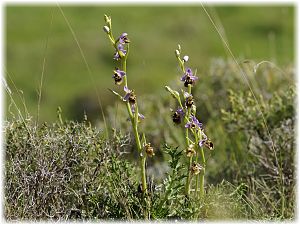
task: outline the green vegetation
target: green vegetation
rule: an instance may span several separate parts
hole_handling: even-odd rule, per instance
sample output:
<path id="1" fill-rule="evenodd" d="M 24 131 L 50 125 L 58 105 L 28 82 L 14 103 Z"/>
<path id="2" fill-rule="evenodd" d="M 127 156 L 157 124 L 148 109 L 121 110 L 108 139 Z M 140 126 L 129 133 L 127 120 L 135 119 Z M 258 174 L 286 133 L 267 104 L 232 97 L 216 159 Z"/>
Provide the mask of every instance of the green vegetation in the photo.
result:
<path id="1" fill-rule="evenodd" d="M 6 221 L 39 221 L 44 220 L 57 221 L 82 220 L 86 221 L 109 220 L 142 220 L 146 215 L 153 220 L 257 220 L 279 221 L 295 219 L 296 198 L 295 189 L 295 87 L 293 54 L 294 42 L 294 8 L 282 6 L 236 7 L 216 7 L 207 9 L 229 43 L 229 47 L 237 58 L 237 62 L 227 56 L 218 34 L 200 6 L 133 6 L 61 7 L 19 7 L 10 5 L 6 8 L 7 24 L 6 58 L 7 82 L 13 94 L 7 94 L 6 115 L 4 123 L 5 171 L 4 213 Z M 178 103 L 164 90 L 166 84 L 176 91 L 184 88 L 180 78 L 182 74 L 174 59 L 174 50 L 179 42 L 191 58 L 189 64 L 193 71 L 197 68 L 198 81 L 191 91 L 197 106 L 196 116 L 205 126 L 206 135 L 214 142 L 214 148 L 207 157 L 209 164 L 205 171 L 204 197 L 195 199 L 195 183 L 191 184 L 190 199 L 185 194 L 188 161 L 184 131 L 173 123 L 171 109 L 176 109 Z M 108 89 L 114 89 L 113 68 L 113 54 L 102 28 L 105 12 L 113 17 L 115 36 L 127 31 L 131 41 L 127 69 L 128 78 L 138 97 L 139 112 L 145 115 L 145 120 L 139 123 L 139 128 L 145 135 L 154 148 L 155 156 L 147 159 L 147 201 L 144 197 L 140 171 L 132 127 L 128 119 L 128 111 Z M 39 120 L 37 122 L 38 94 L 44 59 L 45 63 Z M 68 24 L 70 23 L 88 64 L 88 69 Z M 105 114 L 106 124 L 102 120 L 96 89 L 99 94 Z M 278 15 L 285 19 L 278 21 Z"/>
<path id="2" fill-rule="evenodd" d="M 250 98 L 244 99 L 243 95 L 231 94 L 232 103 L 229 112 L 223 112 L 225 121 L 236 129 L 242 129 L 245 135 L 249 136 L 249 141 L 243 152 L 236 151 L 233 143 L 243 143 L 244 138 L 236 135 L 234 140 L 230 140 L 233 148 L 228 152 L 229 160 L 223 162 L 210 180 L 222 176 L 223 180 L 214 185 L 205 185 L 206 195 L 200 201 L 195 198 L 186 198 L 184 194 L 186 171 L 184 166 L 185 154 L 183 149 L 166 146 L 161 146 L 165 160 L 156 162 L 164 176 L 161 182 L 154 174 L 148 173 L 148 205 L 144 204 L 141 184 L 137 183 L 135 165 L 138 155 L 130 163 L 127 156 L 134 152 L 130 134 L 124 135 L 116 131 L 110 140 L 106 140 L 103 135 L 86 120 L 81 123 L 67 122 L 58 122 L 50 125 L 45 124 L 38 126 L 29 119 L 25 121 L 14 120 L 5 124 L 6 143 L 5 182 L 5 218 L 10 221 L 15 220 L 73 220 L 124 219 L 128 220 L 143 219 L 145 210 L 150 211 L 149 219 L 210 220 L 247 219 L 264 220 L 293 219 L 295 215 L 295 185 L 294 170 L 295 140 L 294 123 L 295 119 L 293 102 L 295 97 L 293 89 L 282 96 L 277 96 L 263 111 L 266 115 L 266 119 L 277 117 L 270 125 L 275 151 L 271 151 L 271 145 L 261 125 L 260 120 L 254 122 L 251 115 L 256 113 L 257 107 Z M 156 166 L 149 164 L 147 169 L 152 170 Z M 245 102 L 242 108 L 239 102 L 243 98 Z M 210 174 L 212 167 L 207 167 Z M 243 121 L 242 125 L 237 121 Z"/>

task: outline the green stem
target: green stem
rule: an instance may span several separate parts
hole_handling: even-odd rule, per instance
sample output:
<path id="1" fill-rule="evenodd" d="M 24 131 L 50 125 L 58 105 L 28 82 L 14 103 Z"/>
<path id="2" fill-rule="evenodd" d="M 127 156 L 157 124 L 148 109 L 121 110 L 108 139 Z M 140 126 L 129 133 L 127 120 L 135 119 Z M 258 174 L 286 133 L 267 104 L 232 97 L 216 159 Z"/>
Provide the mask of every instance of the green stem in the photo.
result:
<path id="1" fill-rule="evenodd" d="M 202 146 L 201 150 L 201 154 L 203 166 L 203 169 L 200 174 L 200 189 L 199 196 L 200 198 L 204 197 L 205 192 L 204 191 L 204 181 L 205 173 L 206 163 L 204 151 Z"/>
<path id="2" fill-rule="evenodd" d="M 195 194 L 196 198 L 197 196 L 197 195 L 199 187 L 199 176 L 201 175 L 197 174 L 196 177 L 196 181 Z M 196 160 L 195 160 L 197 164 L 198 159 L 197 161 L 198 155 L 198 153 L 196 153 Z"/>
<path id="3" fill-rule="evenodd" d="M 140 139 L 140 137 L 138 131 L 138 106 L 136 101 L 135 105 L 136 103 L 135 110 L 135 115 L 133 115 L 130 104 L 129 102 L 126 102 L 126 105 L 128 113 L 130 117 L 131 123 L 133 128 L 133 132 L 135 137 L 137 149 L 139 153 L 141 158 L 140 161 L 141 176 L 142 186 L 142 190 L 144 195 L 147 195 L 147 190 L 146 171 L 146 155 L 142 155 L 142 150 L 143 152 L 142 145 Z M 122 69 L 126 74 L 126 62 L 129 50 L 129 46 L 128 45 L 127 52 L 127 53 L 125 57 L 121 59 L 121 63 Z M 127 76 L 128 75 L 124 76 L 124 81 L 126 87 L 127 85 Z"/>
<path id="4" fill-rule="evenodd" d="M 134 122 L 134 118 L 133 114 L 131 110 L 131 107 L 129 102 L 126 102 L 126 105 L 128 113 L 130 117 L 130 118 L 132 125 Z"/>
<path id="5" fill-rule="evenodd" d="M 191 84 L 188 84 L 188 93 L 191 94 L 192 90 L 191 92 L 192 87 Z"/>
<path id="6" fill-rule="evenodd" d="M 194 132 L 195 142 L 196 143 L 195 148 L 196 148 L 195 151 L 196 151 L 195 162 L 198 163 L 198 143 L 199 139 L 198 141 L 198 136 L 196 132 Z M 196 177 L 196 182 L 195 193 L 195 197 L 197 197 L 197 195 L 199 187 L 199 176 L 201 175 L 197 174 Z"/>
<path id="7" fill-rule="evenodd" d="M 146 168 L 145 170 L 146 164 L 146 155 L 142 155 L 142 145 L 140 139 L 140 137 L 138 131 L 138 108 L 136 104 L 135 118 L 134 116 L 133 122 L 132 124 L 135 138 L 137 147 L 139 153 L 141 158 L 140 162 L 141 174 L 142 186 L 142 190 L 145 195 L 147 194 L 147 190 L 146 173 Z"/>
<path id="8" fill-rule="evenodd" d="M 189 196 L 190 192 L 191 175 L 191 173 L 190 169 L 192 164 L 193 158 L 191 155 L 188 165 L 187 172 L 187 177 L 185 191 L 187 196 Z M 187 127 L 185 131 L 186 139 L 186 143 L 187 147 L 188 147 L 190 143 L 189 138 L 189 130 Z M 189 118 L 191 113 L 191 108 L 188 108 L 187 118 Z M 188 85 L 188 93 L 191 94 L 191 85 Z"/>
<path id="9" fill-rule="evenodd" d="M 186 183 L 185 190 L 186 196 L 189 196 L 190 194 L 190 187 L 191 177 L 191 173 L 190 169 L 192 164 L 193 157 L 191 156 L 189 161 L 188 168 L 187 178 Z"/>
<path id="10" fill-rule="evenodd" d="M 177 57 L 179 64 L 180 67 L 183 72 L 184 73 L 185 73 L 184 62 L 180 57 L 181 56 L 177 56 Z"/>
<path id="11" fill-rule="evenodd" d="M 142 156 L 140 163 L 141 172 L 142 180 L 142 186 L 143 192 L 146 196 L 148 192 L 147 193 L 147 188 L 146 173 L 146 156 Z"/>
<path id="12" fill-rule="evenodd" d="M 200 174 L 200 185 L 199 198 L 203 198 L 204 194 L 204 181 L 205 169 L 203 169 Z"/>
<path id="13" fill-rule="evenodd" d="M 122 69 L 126 74 L 126 62 L 127 58 L 128 57 L 124 58 L 121 60 L 121 65 Z M 127 80 L 127 73 L 123 78 L 124 82 L 126 87 L 128 87 Z"/>

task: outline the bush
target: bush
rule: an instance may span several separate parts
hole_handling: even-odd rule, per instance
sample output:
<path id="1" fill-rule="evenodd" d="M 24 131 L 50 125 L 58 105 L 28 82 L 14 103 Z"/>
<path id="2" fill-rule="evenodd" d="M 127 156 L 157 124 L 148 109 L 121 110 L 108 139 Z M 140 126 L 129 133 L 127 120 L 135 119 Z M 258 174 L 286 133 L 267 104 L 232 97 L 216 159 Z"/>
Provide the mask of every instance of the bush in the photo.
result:
<path id="1" fill-rule="evenodd" d="M 38 127 L 29 120 L 24 123 L 20 121 L 6 122 L 5 128 L 6 140 L 5 146 L 6 150 L 5 173 L 5 219 L 10 220 L 40 220 L 49 219 L 53 220 L 113 218 L 133 217 L 133 212 L 127 211 L 131 204 L 137 204 L 138 200 L 136 196 L 137 187 L 133 165 L 121 158 L 121 152 L 126 151 L 126 146 L 130 143 L 127 135 L 109 141 L 104 138 L 101 132 L 90 126 L 87 122 L 79 123 L 73 122 L 57 123 L 50 125 L 44 124 Z"/>
<path id="2" fill-rule="evenodd" d="M 260 218 L 264 217 L 269 218 L 294 218 L 295 196 L 295 163 L 294 159 L 295 155 L 295 112 L 294 108 L 295 94 L 295 87 L 291 86 L 281 95 L 275 92 L 270 100 L 264 100 L 262 96 L 260 98 L 261 109 L 256 103 L 250 93 L 246 94 L 230 91 L 229 96 L 231 104 L 231 108 L 227 111 L 223 110 L 223 120 L 226 121 L 228 130 L 234 137 L 236 133 L 242 133 L 247 140 L 245 148 L 243 163 L 238 166 L 232 164 L 231 171 L 239 171 L 239 175 L 237 176 L 237 180 L 242 180 L 248 184 L 248 199 L 254 204 L 261 215 Z"/>

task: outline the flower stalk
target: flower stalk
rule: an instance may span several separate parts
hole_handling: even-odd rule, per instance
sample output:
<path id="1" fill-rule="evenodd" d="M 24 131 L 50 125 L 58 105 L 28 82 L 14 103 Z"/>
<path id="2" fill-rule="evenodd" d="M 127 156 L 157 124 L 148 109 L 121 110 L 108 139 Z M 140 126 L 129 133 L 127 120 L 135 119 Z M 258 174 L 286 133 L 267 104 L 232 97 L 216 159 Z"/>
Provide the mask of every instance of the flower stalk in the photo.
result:
<path id="1" fill-rule="evenodd" d="M 123 97 L 118 93 L 114 91 L 111 91 L 119 97 L 125 103 L 127 111 L 129 116 L 135 139 L 136 143 L 136 147 L 139 154 L 139 162 L 140 166 L 141 176 L 142 192 L 146 198 L 148 194 L 147 188 L 146 169 L 146 164 L 147 154 L 145 151 L 144 146 L 146 146 L 146 140 L 144 136 L 142 141 L 140 138 L 139 129 L 138 127 L 140 120 L 146 118 L 141 114 L 139 112 L 137 98 L 133 90 L 128 89 L 127 70 L 127 58 L 129 54 L 129 45 L 130 41 L 127 33 L 122 33 L 119 38 L 115 39 L 112 33 L 112 26 L 111 19 L 108 15 L 104 15 L 105 26 L 102 28 L 107 35 L 111 43 L 115 50 L 114 54 L 113 59 L 120 62 L 121 69 L 115 68 L 113 77 L 117 86 L 123 84 L 123 89 L 125 92 L 125 96 Z M 151 151 L 153 152 L 153 147 Z M 153 153 L 151 156 L 155 154 Z"/>
<path id="2" fill-rule="evenodd" d="M 192 93 L 192 88 L 195 84 L 198 78 L 193 72 L 191 68 L 186 68 L 185 63 L 189 61 L 189 56 L 186 55 L 181 58 L 181 47 L 179 44 L 178 47 L 175 51 L 175 55 L 178 61 L 181 70 L 183 74 L 180 80 L 183 82 L 183 86 L 185 87 L 187 91 L 182 91 L 183 96 L 184 100 L 184 105 L 182 104 L 181 99 L 177 91 L 172 90 L 170 87 L 166 86 L 167 91 L 169 91 L 174 98 L 178 101 L 179 106 L 177 110 L 172 117 L 173 121 L 176 125 L 180 124 L 182 120 L 180 115 L 182 115 L 185 126 L 184 125 L 185 133 L 185 141 L 187 152 L 188 161 L 187 164 L 187 171 L 185 189 L 185 194 L 188 198 L 190 196 L 192 181 L 193 178 L 196 177 L 195 188 L 194 187 L 195 193 L 194 194 L 200 198 L 204 197 L 205 191 L 204 186 L 205 174 L 206 160 L 205 155 L 204 146 L 212 150 L 214 145 L 209 140 L 204 132 L 203 124 L 197 120 L 196 115 L 196 107 Z M 198 160 L 201 156 L 201 160 L 199 163 Z"/>

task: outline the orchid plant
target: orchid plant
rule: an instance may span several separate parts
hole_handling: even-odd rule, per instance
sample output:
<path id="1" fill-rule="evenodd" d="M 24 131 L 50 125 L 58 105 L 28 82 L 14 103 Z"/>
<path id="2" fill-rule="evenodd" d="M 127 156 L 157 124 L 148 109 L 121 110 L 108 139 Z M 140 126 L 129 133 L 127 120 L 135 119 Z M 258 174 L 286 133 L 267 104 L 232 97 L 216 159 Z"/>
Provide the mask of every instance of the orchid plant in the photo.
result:
<path id="1" fill-rule="evenodd" d="M 130 41 L 127 33 L 122 33 L 116 40 L 114 37 L 112 31 L 112 24 L 111 19 L 108 15 L 104 15 L 105 24 L 103 28 L 104 31 L 107 35 L 115 51 L 113 58 L 118 66 L 113 71 L 113 78 L 116 85 L 123 87 L 123 91 L 125 92 L 123 96 L 115 91 L 111 90 L 126 106 L 133 130 L 135 138 L 137 150 L 139 154 L 139 159 L 141 173 L 141 177 L 142 191 L 145 196 L 147 195 L 146 167 L 146 161 L 147 157 L 151 157 L 155 155 L 154 150 L 150 143 L 147 143 L 144 132 L 142 135 L 142 139 L 139 131 L 138 126 L 141 121 L 145 119 L 145 116 L 139 113 L 137 97 L 133 89 L 129 88 L 127 79 L 126 64 L 129 53 L 129 47 Z"/>
<path id="2" fill-rule="evenodd" d="M 185 88 L 185 90 L 181 90 L 184 103 L 182 102 L 180 94 L 176 91 L 167 86 L 165 87 L 177 101 L 179 105 L 175 112 L 173 109 L 172 119 L 176 126 L 182 126 L 185 130 L 186 157 L 188 158 L 187 175 L 185 188 L 185 192 L 186 196 L 190 196 L 192 180 L 195 176 L 195 187 L 192 189 L 195 190 L 195 196 L 202 198 L 205 193 L 204 186 L 204 182 L 205 172 L 207 161 L 205 152 L 204 147 L 208 148 L 209 150 L 213 150 L 214 148 L 213 144 L 207 136 L 204 131 L 204 127 L 202 123 L 196 118 L 196 107 L 192 93 L 192 87 L 195 85 L 198 78 L 191 68 L 186 68 L 185 65 L 189 58 L 187 55 L 181 57 L 181 48 L 179 44 L 177 49 L 175 50 L 175 54 L 179 64 L 181 70 L 183 74 L 180 80 L 182 81 Z"/>
<path id="3" fill-rule="evenodd" d="M 192 93 L 192 88 L 196 83 L 198 78 L 191 68 L 186 68 L 185 65 L 190 58 L 186 55 L 181 58 L 181 48 L 179 44 L 177 49 L 174 51 L 181 70 L 183 74 L 180 80 L 183 82 L 184 90 L 182 90 L 182 96 L 184 100 L 183 102 L 179 93 L 166 86 L 166 88 L 177 101 L 178 103 L 178 108 L 173 112 L 172 117 L 173 122 L 178 126 L 184 124 L 186 147 L 186 157 L 188 158 L 187 175 L 185 190 L 186 196 L 190 196 L 192 181 L 195 176 L 195 187 L 193 188 L 196 196 L 203 197 L 205 192 L 204 189 L 204 182 L 206 163 L 207 162 L 204 147 L 205 147 L 212 151 L 214 147 L 212 143 L 205 133 L 203 125 L 196 117 L 196 107 Z M 141 179 L 142 187 L 142 192 L 147 196 L 146 165 L 146 158 L 155 155 L 154 150 L 150 143 L 147 143 L 144 132 L 141 137 L 138 126 L 141 121 L 146 117 L 139 113 L 137 97 L 133 89 L 129 88 L 127 80 L 126 64 L 129 53 L 129 47 L 130 41 L 127 33 L 122 33 L 116 40 L 112 33 L 112 27 L 111 18 L 106 15 L 104 17 L 105 23 L 103 30 L 107 35 L 115 51 L 113 58 L 116 62 L 118 66 L 113 71 L 113 78 L 116 85 L 123 87 L 124 95 L 122 95 L 115 91 L 111 90 L 126 106 L 132 126 L 137 148 L 140 158 Z"/>

